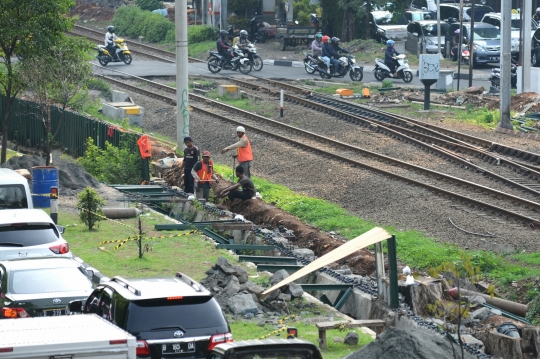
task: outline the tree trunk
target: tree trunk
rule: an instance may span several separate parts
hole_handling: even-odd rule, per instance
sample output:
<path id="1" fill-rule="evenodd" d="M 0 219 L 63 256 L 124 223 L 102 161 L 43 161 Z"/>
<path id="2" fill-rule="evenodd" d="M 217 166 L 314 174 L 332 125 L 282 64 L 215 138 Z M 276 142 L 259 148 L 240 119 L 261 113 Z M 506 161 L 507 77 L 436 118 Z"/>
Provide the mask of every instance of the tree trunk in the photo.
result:
<path id="1" fill-rule="evenodd" d="M 46 116 L 46 142 L 45 140 L 46 145 L 45 149 L 46 157 L 46 166 L 49 166 L 51 161 L 51 150 L 52 144 L 51 123 L 51 111 L 50 113 L 51 106 L 50 104 L 46 104 L 45 114 Z"/>
<path id="2" fill-rule="evenodd" d="M 344 10 L 343 24 L 342 31 L 342 37 L 341 41 L 348 42 L 353 40 L 355 35 L 355 29 L 356 17 L 354 13 L 350 10 Z"/>
<path id="3" fill-rule="evenodd" d="M 365 20 L 366 34 L 366 39 L 370 39 L 371 37 L 369 20 L 369 16 L 371 12 L 371 1 L 367 1 L 367 8 Z"/>
<path id="4" fill-rule="evenodd" d="M 12 105 L 12 100 L 9 99 L 9 97 L 5 97 L 5 104 L 6 108 L 3 121 L 2 124 L 2 140 L 1 147 L 2 145 L 0 163 L 2 164 L 6 162 L 7 154 L 7 142 L 8 132 L 7 134 L 8 128 L 8 122 L 10 118 Z"/>

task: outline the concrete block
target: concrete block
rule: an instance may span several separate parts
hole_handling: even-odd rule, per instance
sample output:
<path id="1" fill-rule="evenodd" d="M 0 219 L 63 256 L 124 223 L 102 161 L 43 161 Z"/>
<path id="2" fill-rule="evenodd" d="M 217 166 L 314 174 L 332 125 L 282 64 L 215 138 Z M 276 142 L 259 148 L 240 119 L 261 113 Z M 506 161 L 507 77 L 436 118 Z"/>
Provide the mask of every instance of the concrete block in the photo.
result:
<path id="1" fill-rule="evenodd" d="M 128 107 L 122 107 L 127 115 L 139 115 L 141 112 L 141 107 L 139 106 L 130 106 Z"/>
<path id="2" fill-rule="evenodd" d="M 231 98 L 235 99 L 240 98 L 241 94 L 238 90 L 238 86 L 234 85 L 219 85 L 218 88 L 218 95 L 221 96 L 226 95 Z"/>
<path id="3" fill-rule="evenodd" d="M 130 102 L 129 95 L 125 92 L 114 90 L 112 90 L 112 102 Z"/>
<path id="4" fill-rule="evenodd" d="M 439 78 L 436 84 L 436 89 L 440 90 L 444 90 L 447 91 L 453 89 L 453 77 L 454 71 L 452 70 L 439 70 Z"/>

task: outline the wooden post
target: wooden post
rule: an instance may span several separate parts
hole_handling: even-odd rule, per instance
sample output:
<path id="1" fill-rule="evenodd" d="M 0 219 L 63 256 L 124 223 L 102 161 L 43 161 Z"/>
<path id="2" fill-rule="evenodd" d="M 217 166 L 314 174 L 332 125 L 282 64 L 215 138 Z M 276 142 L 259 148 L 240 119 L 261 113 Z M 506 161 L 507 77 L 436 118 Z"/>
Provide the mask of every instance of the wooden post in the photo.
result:
<path id="1" fill-rule="evenodd" d="M 327 350 L 326 331 L 325 329 L 319 329 L 319 346 L 321 350 Z"/>

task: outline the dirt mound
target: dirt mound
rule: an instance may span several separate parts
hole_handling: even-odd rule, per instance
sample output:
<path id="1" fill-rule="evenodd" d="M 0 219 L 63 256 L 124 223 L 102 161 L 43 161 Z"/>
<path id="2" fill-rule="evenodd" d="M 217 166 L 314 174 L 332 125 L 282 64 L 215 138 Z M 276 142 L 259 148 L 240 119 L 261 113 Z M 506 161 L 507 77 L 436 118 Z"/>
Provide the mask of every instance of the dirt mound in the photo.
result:
<path id="1" fill-rule="evenodd" d="M 113 18 L 115 13 L 115 9 L 109 8 L 101 7 L 93 3 L 78 3 L 75 7 L 70 10 L 69 15 L 72 16 L 78 16 L 80 20 L 103 21 L 111 21 Z"/>
<path id="2" fill-rule="evenodd" d="M 343 359 L 358 359 L 362 358 L 379 359 L 393 358 L 408 359 L 453 359 L 452 348 L 448 340 L 441 336 L 427 331 L 415 329 L 401 330 L 393 327 L 389 327 L 386 332 L 376 338 L 376 340 L 370 343 L 358 351 L 347 356 Z M 465 351 L 465 359 L 471 359 L 475 357 Z M 458 351 L 458 346 L 454 345 L 455 350 Z M 461 352 L 458 356 L 461 357 Z"/>
<path id="3" fill-rule="evenodd" d="M 529 104 L 534 104 L 528 112 L 536 112 L 540 111 L 540 107 L 538 103 L 540 101 L 540 97 L 537 93 L 533 92 L 524 92 L 526 93 L 521 93 L 511 97 L 511 110 L 517 112 L 522 112 L 525 106 Z M 489 110 L 499 109 L 500 105 L 500 100 L 496 99 L 491 102 L 488 106 Z"/>
<path id="4" fill-rule="evenodd" d="M 88 186 L 95 188 L 99 187 L 99 182 L 93 177 L 83 168 L 78 164 L 60 159 L 53 164 L 59 168 L 59 182 L 61 195 L 74 195 L 83 189 Z M 37 156 L 27 156 L 13 157 L 4 164 L 3 167 L 14 169 L 26 169 L 31 172 L 32 166 L 45 166 L 45 159 Z"/>

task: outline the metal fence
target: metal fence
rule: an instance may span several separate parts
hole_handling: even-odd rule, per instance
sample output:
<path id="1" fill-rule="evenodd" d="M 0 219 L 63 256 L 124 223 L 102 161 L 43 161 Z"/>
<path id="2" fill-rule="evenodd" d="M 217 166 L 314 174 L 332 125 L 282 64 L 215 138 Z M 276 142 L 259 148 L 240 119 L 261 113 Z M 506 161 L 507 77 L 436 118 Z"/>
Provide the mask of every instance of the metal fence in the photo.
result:
<path id="1" fill-rule="evenodd" d="M 59 108 L 51 107 L 51 134 L 58 132 L 54 140 L 53 147 L 76 157 L 84 155 L 87 140 L 90 136 L 96 145 L 105 150 L 106 141 L 117 147 L 125 140 L 131 151 L 137 151 L 137 143 L 138 135 L 124 132 L 115 127 L 111 128 L 110 124 L 66 110 L 64 116 Z M 10 119 L 8 125 L 8 139 L 26 147 L 43 148 L 46 140 L 46 130 L 44 122 L 40 119 L 39 109 L 34 102 L 19 99 L 15 99 L 12 107 Z M 4 96 L 0 95 L 0 121 L 3 121 L 6 105 Z"/>

